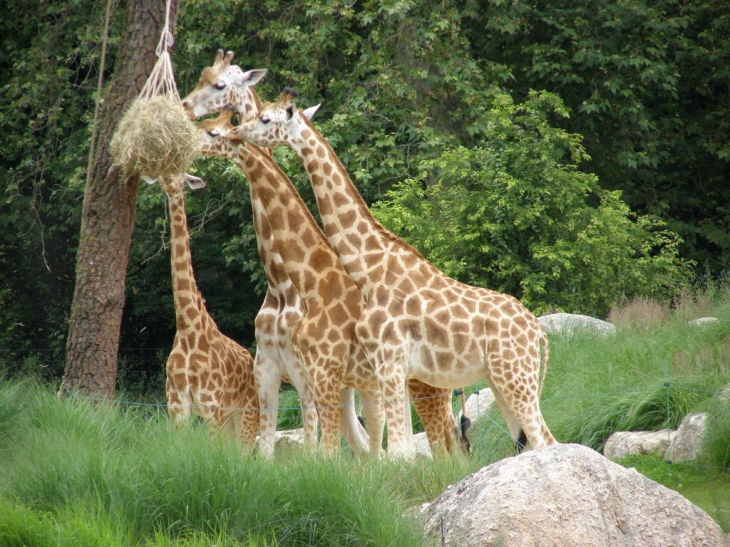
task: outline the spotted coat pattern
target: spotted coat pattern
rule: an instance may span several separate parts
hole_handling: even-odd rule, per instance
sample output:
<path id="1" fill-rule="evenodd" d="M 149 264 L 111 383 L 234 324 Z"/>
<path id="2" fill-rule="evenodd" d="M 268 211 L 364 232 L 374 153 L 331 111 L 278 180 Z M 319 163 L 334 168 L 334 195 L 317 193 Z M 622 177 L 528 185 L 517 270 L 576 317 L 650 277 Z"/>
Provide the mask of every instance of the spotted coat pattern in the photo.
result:
<path id="1" fill-rule="evenodd" d="M 261 146 L 288 145 L 299 155 L 310 178 L 324 229 L 341 262 L 361 289 L 366 301 L 366 307 L 356 327 L 358 338 L 384 382 L 384 399 L 398 398 L 406 405 L 405 380 L 414 378 L 430 385 L 447 388 L 470 385 L 486 377 L 514 440 L 525 435 L 529 447 L 540 448 L 556 442 L 542 416 L 539 399 L 548 362 L 547 335 L 536 317 L 514 297 L 487 289 L 466 285 L 446 276 L 407 243 L 382 227 L 372 215 L 333 149 L 302 112 L 298 111 L 289 92 L 284 92 L 276 103 L 263 105 L 257 118 L 245 123 L 236 130 L 243 139 Z M 388 414 L 389 453 L 411 457 L 414 443 L 402 426 L 403 420 L 392 420 Z"/>
<path id="2" fill-rule="evenodd" d="M 176 320 L 176 333 L 171 351 L 166 364 L 166 390 L 169 413 L 176 424 L 183 424 L 193 412 L 201 416 L 215 429 L 229 431 L 248 447 L 254 446 L 259 426 L 259 402 L 253 375 L 253 359 L 247 350 L 221 332 L 207 310 L 196 283 L 192 266 L 190 244 L 184 198 L 184 181 L 181 176 L 161 179 L 160 184 L 167 195 L 171 230 L 171 260 L 172 282 Z"/>

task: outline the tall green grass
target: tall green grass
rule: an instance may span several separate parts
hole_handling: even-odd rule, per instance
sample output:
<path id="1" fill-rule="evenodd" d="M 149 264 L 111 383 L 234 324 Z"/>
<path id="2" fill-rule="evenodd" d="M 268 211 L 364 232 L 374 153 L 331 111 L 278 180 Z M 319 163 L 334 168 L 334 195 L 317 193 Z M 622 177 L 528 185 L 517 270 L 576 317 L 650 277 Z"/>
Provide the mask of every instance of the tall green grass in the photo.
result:
<path id="1" fill-rule="evenodd" d="M 631 309 L 616 313 L 617 331 L 616 336 L 600 337 L 586 335 L 570 337 L 552 337 L 550 366 L 541 404 L 551 429 L 560 441 L 581 443 L 600 451 L 608 438 L 614 431 L 675 429 L 688 413 L 703 410 L 709 410 L 721 389 L 730 382 L 730 314 L 723 300 L 715 309 L 695 310 L 713 314 L 719 321 L 701 326 L 690 326 L 687 321 L 694 316 L 686 308 L 657 310 L 654 303 L 631 303 L 643 324 L 631 319 Z"/>
<path id="2" fill-rule="evenodd" d="M 165 415 L 136 408 L 94 403 L 80 399 L 59 401 L 49 388 L 28 382 L 5 381 L 0 386 L 0 451 L 4 460 L 0 476 L 0 533 L 8 545 L 132 546 L 137 545 L 373 545 L 428 545 L 412 521 L 402 516 L 408 506 L 401 478 L 412 472 L 394 464 L 365 463 L 345 457 L 330 459 L 299 453 L 271 463 L 244 453 L 233 443 L 213 437 L 199 424 L 176 431 Z"/>
<path id="3" fill-rule="evenodd" d="M 80 398 L 59 400 L 50 386 L 31 379 L 0 379 L 0 534 L 3 546 L 239 547 L 394 545 L 432 545 L 409 515 L 422 503 L 436 498 L 444 488 L 483 466 L 516 453 L 498 410 L 474 425 L 469 433 L 475 456 L 416 461 L 412 464 L 351 458 L 346 451 L 332 460 L 293 450 L 279 455 L 273 463 L 242 452 L 234 443 L 212 436 L 199 420 L 180 430 L 173 428 L 162 406 L 101 403 Z M 711 502 L 710 514 L 727 515 L 730 505 L 719 500 L 705 477 L 727 477 L 730 464 L 730 403 L 718 399 L 718 393 L 730 380 L 730 298 L 725 291 L 710 298 L 688 298 L 671 309 L 649 302 L 634 302 L 616 310 L 612 319 L 619 329 L 615 337 L 551 337 L 551 358 L 541 404 L 547 422 L 559 442 L 578 442 L 600 451 L 613 431 L 675 428 L 688 412 L 709 411 L 706 457 L 698 464 L 714 470 L 709 474 L 682 467 L 682 485 L 696 477 L 688 494 L 699 505 Z M 638 469 L 679 490 L 663 462 L 650 460 Z M 282 422 L 296 426 L 298 401 L 295 392 L 285 394 Z M 706 315 L 716 316 L 720 321 L 692 329 L 687 320 Z"/>

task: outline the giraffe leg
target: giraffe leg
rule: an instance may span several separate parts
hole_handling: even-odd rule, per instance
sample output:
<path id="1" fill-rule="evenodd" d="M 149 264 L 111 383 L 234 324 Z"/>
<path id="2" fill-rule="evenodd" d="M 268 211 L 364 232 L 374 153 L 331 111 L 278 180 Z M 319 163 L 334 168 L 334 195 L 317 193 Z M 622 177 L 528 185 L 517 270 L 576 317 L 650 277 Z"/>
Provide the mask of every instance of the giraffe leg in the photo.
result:
<path id="1" fill-rule="evenodd" d="M 512 439 L 517 444 L 518 451 L 520 448 L 519 443 L 524 443 L 525 437 L 521 426 L 511 406 L 506 402 L 504 397 L 497 387 L 490 380 L 489 384 L 492 389 L 495 401 L 503 416 L 507 428 Z"/>
<path id="2" fill-rule="evenodd" d="M 188 389 L 175 386 L 169 375 L 166 384 L 167 403 L 168 413 L 174 424 L 178 427 L 188 421 L 191 413 L 192 402 Z"/>
<path id="3" fill-rule="evenodd" d="M 381 375 L 381 386 L 387 423 L 388 443 L 388 455 L 398 459 L 413 460 L 416 454 L 413 436 L 410 409 L 410 400 L 402 367 L 393 367 L 391 374 L 385 376 Z"/>
<path id="4" fill-rule="evenodd" d="M 367 433 L 358 420 L 355 408 L 354 388 L 348 386 L 341 389 L 340 394 L 340 405 L 341 409 L 340 418 L 340 430 L 347 440 L 351 448 L 356 455 L 361 455 L 369 453 L 369 447 L 367 439 Z"/>
<path id="5" fill-rule="evenodd" d="M 360 390 L 360 397 L 363 404 L 364 412 L 368 430 L 369 442 L 369 451 L 371 455 L 376 456 L 382 455 L 383 451 L 382 446 L 385 423 L 385 416 L 383 406 L 381 393 L 378 391 L 372 391 Z"/>
<path id="6" fill-rule="evenodd" d="M 305 373 L 300 360 L 292 355 L 288 360 L 287 373 L 289 381 L 295 388 L 299 395 L 304 435 L 304 443 L 307 448 L 312 449 L 316 448 L 317 444 L 317 440 L 319 419 L 315 401 L 309 377 Z"/>
<path id="7" fill-rule="evenodd" d="M 445 453 L 455 451 L 458 445 L 456 423 L 453 413 L 451 402 L 451 389 L 432 387 L 418 380 L 410 379 L 408 385 L 413 403 L 424 427 L 432 453 Z"/>
<path id="8" fill-rule="evenodd" d="M 320 450 L 329 455 L 336 454 L 339 448 L 340 414 L 340 380 L 339 375 L 331 373 L 334 367 L 326 363 L 324 359 L 314 360 L 313 375 L 313 391 L 319 419 L 321 433 L 320 444 Z"/>
<path id="9" fill-rule="evenodd" d="M 256 442 L 256 438 L 259 433 L 260 427 L 260 415 L 258 395 L 255 386 L 251 385 L 247 387 L 240 404 L 242 409 L 239 421 L 239 426 L 238 437 L 243 445 L 249 447 L 253 447 Z"/>
<path id="10" fill-rule="evenodd" d="M 260 409 L 260 432 L 258 446 L 260 454 L 267 459 L 273 458 L 275 446 L 276 431 L 278 415 L 279 391 L 281 384 L 281 376 L 277 364 L 267 356 L 263 347 L 259 347 L 254 361 L 254 374 L 258 395 L 258 405 Z"/>
<path id="11" fill-rule="evenodd" d="M 536 378 L 533 387 L 526 388 L 527 382 L 523 377 L 523 383 L 514 383 L 512 388 L 503 382 L 488 380 L 494 395 L 495 401 L 503 415 L 507 426 L 513 439 L 516 443 L 519 451 L 526 449 L 536 449 L 557 443 L 546 424 L 540 410 Z"/>

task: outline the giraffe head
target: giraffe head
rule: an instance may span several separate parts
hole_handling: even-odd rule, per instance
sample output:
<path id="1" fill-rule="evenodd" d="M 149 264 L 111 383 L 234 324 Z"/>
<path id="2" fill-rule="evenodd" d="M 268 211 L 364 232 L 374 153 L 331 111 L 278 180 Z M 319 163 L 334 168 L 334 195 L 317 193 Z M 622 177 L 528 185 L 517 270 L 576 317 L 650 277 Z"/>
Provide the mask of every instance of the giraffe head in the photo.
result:
<path id="1" fill-rule="evenodd" d="M 178 175 L 164 176 L 159 178 L 153 178 L 145 176 L 141 177 L 149 184 L 154 184 L 155 182 L 159 182 L 160 188 L 169 196 L 175 196 L 183 192 L 185 183 L 193 190 L 204 188 L 206 185 L 204 181 L 198 177 L 186 173 Z"/>
<path id="2" fill-rule="evenodd" d="M 218 50 L 216 58 L 212 66 L 204 68 L 196 88 L 183 99 L 182 104 L 185 110 L 192 119 L 197 119 L 208 114 L 219 111 L 227 107 L 233 107 L 244 120 L 256 115 L 260 100 L 252 88 L 267 73 L 267 69 L 255 69 L 243 72 L 240 67 L 231 64 L 234 54 L 230 51 L 224 54 L 223 50 Z"/>
<path id="3" fill-rule="evenodd" d="M 224 137 L 235 128 L 232 123 L 234 112 L 230 109 L 223 109 L 216 118 L 210 118 L 202 121 L 198 127 L 198 133 L 200 141 L 200 145 L 199 152 L 204 155 L 210 155 L 214 156 L 225 155 L 230 144 Z"/>
<path id="4" fill-rule="evenodd" d="M 262 105 L 256 118 L 244 122 L 228 135 L 230 139 L 240 139 L 262 147 L 271 147 L 281 145 L 287 145 L 302 138 L 302 132 L 306 130 L 311 119 L 320 106 L 319 104 L 304 110 L 297 109 L 293 101 L 296 94 L 292 89 L 286 88 L 275 102 Z"/>

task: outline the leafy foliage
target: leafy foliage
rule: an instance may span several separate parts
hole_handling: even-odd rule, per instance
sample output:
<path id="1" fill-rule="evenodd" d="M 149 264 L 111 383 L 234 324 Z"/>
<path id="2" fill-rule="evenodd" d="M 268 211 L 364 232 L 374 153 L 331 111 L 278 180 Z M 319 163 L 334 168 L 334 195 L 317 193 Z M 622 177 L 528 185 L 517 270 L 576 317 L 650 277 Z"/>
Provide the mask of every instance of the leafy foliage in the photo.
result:
<path id="1" fill-rule="evenodd" d="M 474 149 L 461 146 L 445 150 L 438 159 L 421 161 L 421 176 L 401 183 L 373 208 L 376 216 L 386 225 L 410 241 L 446 273 L 465 282 L 514 294 L 538 312 L 569 311 L 604 316 L 620 296 L 655 295 L 665 297 L 685 280 L 687 271 L 678 256 L 678 238 L 657 219 L 633 214 L 617 193 L 601 189 L 595 176 L 579 171 L 579 163 L 588 159 L 578 136 L 550 125 L 549 117 L 568 115 L 559 98 L 549 93 L 534 93 L 518 106 L 505 94 L 495 94 L 493 108 L 471 129 L 483 139 Z"/>
<path id="2" fill-rule="evenodd" d="M 191 90 L 219 47 L 234 51 L 241 67 L 270 69 L 258 89 L 263 99 L 272 99 L 287 84 L 298 90 L 300 107 L 323 103 L 315 121 L 333 145 L 368 203 L 377 203 L 396 187 L 379 214 L 402 203 L 403 233 L 452 276 L 520 295 L 536 310 L 561 309 L 600 314 L 620 295 L 660 294 L 687 273 L 683 264 L 694 260 L 697 272 L 718 276 L 730 257 L 728 167 L 730 13 L 721 2 L 684 3 L 593 0 L 579 5 L 561 2 L 392 0 L 375 2 L 191 0 L 181 3 L 172 54 L 177 83 L 182 95 Z M 103 29 L 104 3 L 88 1 L 11 0 L 0 5 L 0 246 L 0 343 L 6 348 L 50 348 L 62 354 L 74 280 L 74 266 Z M 225 162 L 205 160 L 196 165 L 210 190 L 189 199 L 195 268 L 210 310 L 225 332 L 247 345 L 253 339 L 252 324 L 263 294 L 263 273 L 256 253 L 244 180 Z M 163 348 L 172 341 L 173 323 L 164 208 L 157 195 L 141 191 L 128 279 L 122 346 Z M 310 205 L 314 201 L 299 160 L 285 150 L 276 150 L 277 159 Z M 124 9 L 120 4 L 113 13 L 105 78 L 112 76 Z"/>
<path id="3" fill-rule="evenodd" d="M 730 217 L 727 177 L 729 155 L 730 107 L 728 82 L 730 78 L 730 14 L 721 2 L 682 3 L 670 0 L 649 4 L 634 0 L 619 2 L 596 0 L 575 4 L 548 1 L 539 4 L 490 0 L 477 23 L 468 30 L 476 55 L 510 70 L 509 88 L 518 96 L 526 95 L 529 89 L 545 89 L 559 94 L 573 114 L 564 127 L 585 136 L 586 151 L 595 159 L 592 168 L 606 188 L 622 189 L 629 205 L 639 212 L 658 215 L 683 237 L 682 254 L 717 273 L 727 266 L 726 258 L 730 245 L 726 227 Z"/>

